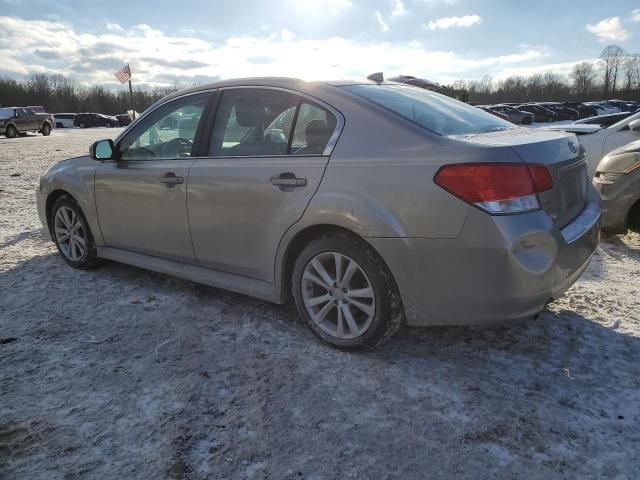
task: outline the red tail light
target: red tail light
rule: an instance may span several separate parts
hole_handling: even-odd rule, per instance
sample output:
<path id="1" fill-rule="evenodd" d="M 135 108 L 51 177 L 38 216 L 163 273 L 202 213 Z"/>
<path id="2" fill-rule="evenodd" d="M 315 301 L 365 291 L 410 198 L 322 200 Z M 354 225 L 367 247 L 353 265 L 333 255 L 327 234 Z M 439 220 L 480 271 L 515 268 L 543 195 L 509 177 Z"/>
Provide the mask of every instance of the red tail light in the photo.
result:
<path id="1" fill-rule="evenodd" d="M 553 184 L 551 175 L 547 167 L 543 165 L 511 164 L 503 163 L 476 163 L 474 164 L 453 164 L 442 167 L 437 173 L 434 180 L 441 187 L 459 198 L 480 208 L 490 213 L 502 214 L 507 213 L 518 213 L 541 208 L 536 194 L 552 188 Z"/>

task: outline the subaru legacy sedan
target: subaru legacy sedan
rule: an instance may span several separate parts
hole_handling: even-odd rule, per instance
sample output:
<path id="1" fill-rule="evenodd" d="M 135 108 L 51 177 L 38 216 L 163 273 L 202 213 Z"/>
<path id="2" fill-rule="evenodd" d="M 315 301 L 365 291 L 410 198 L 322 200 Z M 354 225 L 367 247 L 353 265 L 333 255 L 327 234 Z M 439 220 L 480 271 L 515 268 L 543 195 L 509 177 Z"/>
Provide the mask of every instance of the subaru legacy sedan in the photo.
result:
<path id="1" fill-rule="evenodd" d="M 225 81 L 176 93 L 155 103 L 114 140 L 98 141 L 90 147 L 90 155 L 59 162 L 42 176 L 36 199 L 41 220 L 65 261 L 74 268 L 92 268 L 101 258 L 121 262 L 279 303 L 293 299 L 301 317 L 316 335 L 333 346 L 354 350 L 371 348 L 389 337 L 404 323 L 415 326 L 493 323 L 534 317 L 571 285 L 587 267 L 598 242 L 600 223 L 599 197 L 588 180 L 584 152 L 574 134 L 521 128 L 454 99 L 411 86 L 388 82 L 307 82 L 293 79 L 261 78 Z"/>

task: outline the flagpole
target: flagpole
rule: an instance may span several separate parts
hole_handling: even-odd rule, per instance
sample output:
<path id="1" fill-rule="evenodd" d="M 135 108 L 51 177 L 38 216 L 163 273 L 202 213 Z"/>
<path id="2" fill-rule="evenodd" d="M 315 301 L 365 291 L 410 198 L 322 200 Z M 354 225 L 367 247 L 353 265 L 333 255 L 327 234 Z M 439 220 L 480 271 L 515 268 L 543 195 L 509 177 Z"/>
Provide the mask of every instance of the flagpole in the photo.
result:
<path id="1" fill-rule="evenodd" d="M 133 93 L 131 80 L 130 78 L 128 82 L 129 84 L 129 88 L 131 97 L 132 107 L 132 116 L 134 117 L 133 119 L 135 120 L 136 113 L 135 108 L 134 94 Z"/>

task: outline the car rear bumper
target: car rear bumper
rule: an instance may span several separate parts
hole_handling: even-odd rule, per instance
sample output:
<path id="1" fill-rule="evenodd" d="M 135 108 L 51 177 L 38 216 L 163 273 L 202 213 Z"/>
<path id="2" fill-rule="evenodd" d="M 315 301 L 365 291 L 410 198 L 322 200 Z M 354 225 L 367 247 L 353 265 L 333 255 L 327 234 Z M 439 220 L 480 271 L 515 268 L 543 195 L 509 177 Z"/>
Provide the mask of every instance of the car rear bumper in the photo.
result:
<path id="1" fill-rule="evenodd" d="M 385 259 L 396 279 L 405 308 L 408 324 L 417 326 L 436 325 L 468 325 L 493 323 L 530 318 L 541 312 L 547 303 L 563 294 L 577 279 L 587 267 L 599 241 L 600 207 L 595 200 L 588 205 L 576 219 L 561 230 L 554 227 L 549 217 L 542 211 L 513 216 L 490 216 L 472 207 L 462 232 L 457 239 L 377 238 L 367 239 Z"/>

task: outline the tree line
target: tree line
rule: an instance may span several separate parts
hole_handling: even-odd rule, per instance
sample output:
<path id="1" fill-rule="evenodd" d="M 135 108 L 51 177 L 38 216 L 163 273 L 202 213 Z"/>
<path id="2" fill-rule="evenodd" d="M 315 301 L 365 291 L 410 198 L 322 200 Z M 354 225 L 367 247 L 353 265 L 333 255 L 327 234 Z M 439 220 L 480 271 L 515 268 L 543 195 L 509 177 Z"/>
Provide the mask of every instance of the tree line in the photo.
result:
<path id="1" fill-rule="evenodd" d="M 503 102 L 570 101 L 593 101 L 615 99 L 640 101 L 640 54 L 629 54 L 617 45 L 608 45 L 600 54 L 598 62 L 581 62 L 574 65 L 568 77 L 551 72 L 539 73 L 528 76 L 512 76 L 495 82 L 489 75 L 478 81 L 457 81 L 452 87 L 457 91 L 466 91 L 468 101 L 481 104 L 487 104 Z"/>
<path id="2" fill-rule="evenodd" d="M 480 80 L 468 81 L 461 80 L 441 87 L 440 92 L 466 101 L 482 104 L 505 102 L 566 101 L 581 101 L 613 99 L 640 100 L 640 54 L 629 54 L 617 45 L 610 45 L 603 50 L 597 63 L 583 62 L 575 64 L 568 77 L 551 72 L 539 73 L 528 76 L 512 76 L 495 82 L 489 75 Z M 85 87 L 61 75 L 33 74 L 29 80 L 23 81 L 0 77 L 0 106 L 43 105 L 48 112 L 96 112 L 114 115 L 131 110 L 131 101 L 128 89 L 123 88 L 116 91 L 100 86 Z M 138 89 L 134 91 L 136 111 L 142 112 L 155 101 L 179 89 L 178 84 L 170 87 L 160 87 L 144 90 Z"/>
<path id="3" fill-rule="evenodd" d="M 95 112 L 112 115 L 121 114 L 131 109 L 131 97 L 128 89 L 123 88 L 116 91 L 100 86 L 85 87 L 61 75 L 34 74 L 27 81 L 18 81 L 13 79 L 0 77 L 0 106 L 44 106 L 46 111 L 51 113 L 70 112 Z M 141 112 L 157 100 L 178 90 L 178 85 L 170 87 L 160 87 L 147 90 L 134 89 L 134 99 L 136 111 Z"/>

